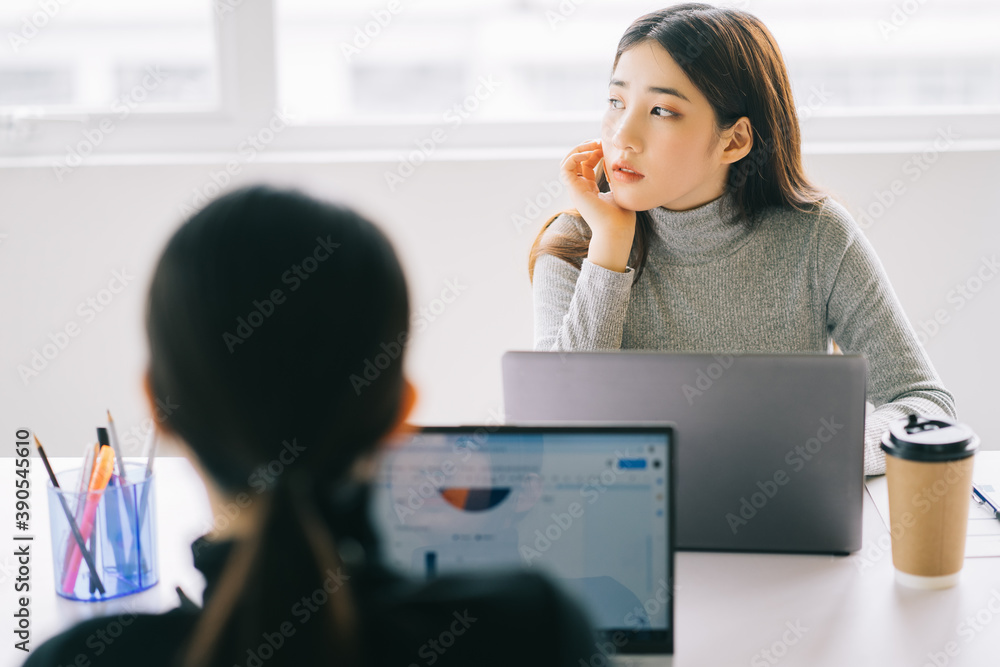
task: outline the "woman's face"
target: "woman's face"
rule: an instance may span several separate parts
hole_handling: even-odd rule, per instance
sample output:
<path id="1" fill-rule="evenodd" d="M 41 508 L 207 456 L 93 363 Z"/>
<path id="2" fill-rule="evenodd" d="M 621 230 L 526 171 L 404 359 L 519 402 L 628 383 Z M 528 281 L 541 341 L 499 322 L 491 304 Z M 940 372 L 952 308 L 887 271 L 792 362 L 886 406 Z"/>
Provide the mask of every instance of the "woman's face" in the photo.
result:
<path id="1" fill-rule="evenodd" d="M 728 167 L 723 151 L 725 138 L 717 133 L 715 115 L 710 104 L 663 47 L 654 41 L 644 41 L 621 54 L 610 83 L 608 106 L 604 115 L 601 135 L 605 169 L 615 201 L 622 208 L 639 211 L 649 210 L 661 206 L 674 210 L 686 210 L 709 202 L 722 194 Z"/>

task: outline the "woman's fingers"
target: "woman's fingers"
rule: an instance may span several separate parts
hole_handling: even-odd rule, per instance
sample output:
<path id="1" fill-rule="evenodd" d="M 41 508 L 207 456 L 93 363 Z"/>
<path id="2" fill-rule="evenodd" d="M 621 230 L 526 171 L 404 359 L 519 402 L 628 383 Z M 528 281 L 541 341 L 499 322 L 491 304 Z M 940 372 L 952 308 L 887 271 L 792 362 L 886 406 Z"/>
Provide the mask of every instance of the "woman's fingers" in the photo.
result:
<path id="1" fill-rule="evenodd" d="M 595 150 L 600 150 L 600 140 L 593 140 L 578 145 L 574 147 L 563 161 L 563 165 L 575 164 L 584 159 Z"/>
<path id="2" fill-rule="evenodd" d="M 571 150 L 571 154 L 593 149 L 601 144 L 600 140 L 595 139 L 578 145 Z"/>
<path id="3" fill-rule="evenodd" d="M 567 178 L 567 182 L 571 182 L 575 177 L 590 181 L 595 181 L 593 167 L 598 164 L 603 155 L 599 142 L 595 141 L 577 146 L 563 161 L 561 168 Z"/>
<path id="4" fill-rule="evenodd" d="M 580 165 L 581 173 L 587 180 L 596 182 L 596 178 L 594 168 L 600 161 L 603 156 L 603 150 L 599 147 L 590 152 Z"/>

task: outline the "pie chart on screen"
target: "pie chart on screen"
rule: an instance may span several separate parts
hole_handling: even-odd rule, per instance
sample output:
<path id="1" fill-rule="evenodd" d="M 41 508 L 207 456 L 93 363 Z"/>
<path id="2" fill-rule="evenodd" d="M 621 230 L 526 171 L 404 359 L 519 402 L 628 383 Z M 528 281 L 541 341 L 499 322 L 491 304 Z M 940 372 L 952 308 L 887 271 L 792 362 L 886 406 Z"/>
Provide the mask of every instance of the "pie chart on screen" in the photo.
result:
<path id="1" fill-rule="evenodd" d="M 507 487 L 484 487 L 480 488 L 470 487 L 453 487 L 443 488 L 438 490 L 443 499 L 458 510 L 469 512 L 476 512 L 489 510 L 500 504 L 510 493 L 511 489 Z"/>

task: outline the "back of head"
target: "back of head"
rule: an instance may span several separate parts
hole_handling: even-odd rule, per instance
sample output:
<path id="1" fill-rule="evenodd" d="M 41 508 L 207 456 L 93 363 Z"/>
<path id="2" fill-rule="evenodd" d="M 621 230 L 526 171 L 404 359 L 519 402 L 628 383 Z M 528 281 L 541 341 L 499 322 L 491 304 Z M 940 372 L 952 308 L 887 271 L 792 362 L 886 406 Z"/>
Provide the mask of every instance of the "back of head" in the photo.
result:
<path id="1" fill-rule="evenodd" d="M 147 330 L 150 348 L 150 383 L 153 397 L 179 405 L 163 425 L 189 444 L 210 476 L 230 495 L 245 494 L 261 509 L 253 534 L 237 544 L 189 642 L 178 657 L 185 664 L 244 664 L 247 650 L 292 618 L 291 609 L 303 596 L 311 596 L 341 565 L 333 536 L 317 512 L 325 489 L 345 476 L 356 459 L 370 452 L 395 421 L 403 393 L 403 349 L 408 332 L 409 306 L 405 278 L 391 243 L 377 227 L 346 207 L 318 201 L 297 192 L 254 186 L 219 197 L 187 221 L 171 238 L 156 268 L 147 302 Z M 325 604 L 289 637 L 272 664 L 331 661 L 341 664 L 357 664 L 356 620 L 348 586 L 341 582 Z M 378 362 L 377 378 L 364 371 Z"/>

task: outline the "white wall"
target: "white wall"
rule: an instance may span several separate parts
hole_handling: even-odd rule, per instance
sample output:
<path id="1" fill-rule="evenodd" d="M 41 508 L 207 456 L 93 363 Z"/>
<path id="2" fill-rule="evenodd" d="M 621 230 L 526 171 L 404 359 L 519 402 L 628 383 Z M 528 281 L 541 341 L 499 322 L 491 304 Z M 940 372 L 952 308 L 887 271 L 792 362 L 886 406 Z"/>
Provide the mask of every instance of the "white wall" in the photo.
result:
<path id="1" fill-rule="evenodd" d="M 139 385 L 146 357 L 141 316 L 146 287 L 158 252 L 181 218 L 180 209 L 220 166 L 205 164 L 82 166 L 59 184 L 49 167 L 0 168 L 0 285 L 0 437 L 12 444 L 16 427 L 33 427 L 53 455 L 78 455 L 110 406 L 124 439 L 148 417 Z M 511 220 L 555 178 L 558 158 L 497 161 L 445 161 L 426 163 L 393 193 L 384 184 L 385 163 L 310 163 L 285 161 L 273 154 L 245 167 L 234 184 L 262 181 L 296 185 L 350 202 L 379 222 L 395 242 L 409 276 L 414 308 L 425 307 L 454 279 L 468 287 L 411 343 L 409 369 L 421 392 L 413 420 L 420 423 L 481 422 L 502 409 L 500 357 L 504 350 L 532 348 L 532 310 L 525 258 L 543 214 L 519 231 Z M 911 319 L 917 327 L 943 309 L 950 320 L 925 345 L 946 386 L 955 394 L 960 416 L 981 434 L 985 448 L 997 449 L 1000 426 L 992 424 L 997 358 L 992 354 L 1000 321 L 1000 280 L 989 281 L 960 310 L 947 293 L 976 275 L 983 259 L 1000 250 L 1000 237 L 992 185 L 1000 170 L 1000 151 L 944 152 L 917 180 L 906 166 L 911 154 L 806 155 L 808 173 L 857 216 L 898 178 L 906 189 L 867 230 Z M 74 321 L 81 329 L 37 377 L 23 383 L 16 366 L 30 366 L 33 349 L 41 351 L 50 336 Z M 121 268 L 136 277 L 89 323 L 77 309 L 81 302 L 98 294 Z M 568 202 L 562 198 L 544 212 L 553 212 Z"/>

